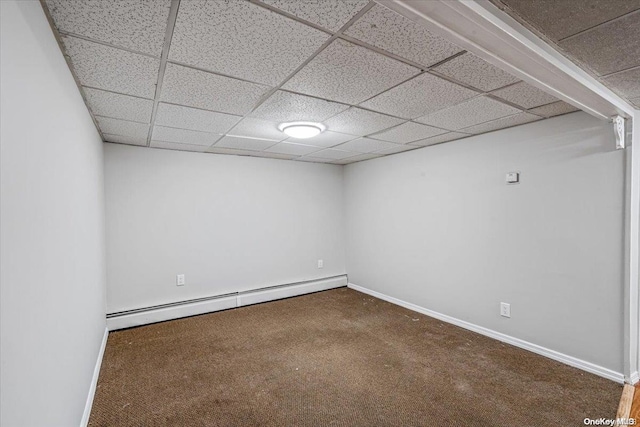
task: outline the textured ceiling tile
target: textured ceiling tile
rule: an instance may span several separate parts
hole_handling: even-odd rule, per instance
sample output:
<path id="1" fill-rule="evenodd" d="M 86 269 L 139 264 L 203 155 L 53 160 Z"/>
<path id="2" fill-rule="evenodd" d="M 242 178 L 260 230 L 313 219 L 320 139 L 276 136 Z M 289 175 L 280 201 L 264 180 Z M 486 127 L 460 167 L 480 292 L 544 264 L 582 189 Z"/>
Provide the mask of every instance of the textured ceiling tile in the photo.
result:
<path id="1" fill-rule="evenodd" d="M 115 1 L 93 0 L 45 0 L 57 28 L 61 31 L 79 35 L 118 46 L 154 55 L 159 57 L 162 51 L 171 1 L 167 0 L 156 0 L 152 1 L 138 0 L 121 0 Z"/>
<path id="2" fill-rule="evenodd" d="M 232 136 L 224 136 L 215 146 L 215 148 L 227 148 L 247 150 L 260 151 L 264 150 L 276 144 L 276 141 L 259 139 L 255 138 L 248 138 Z"/>
<path id="3" fill-rule="evenodd" d="M 220 139 L 221 135 L 213 133 L 204 132 L 160 126 L 155 125 L 153 130 L 152 139 L 158 141 L 171 142 L 185 144 L 210 146 Z"/>
<path id="4" fill-rule="evenodd" d="M 160 103 L 158 107 L 155 123 L 156 125 L 221 134 L 225 133 L 242 118 L 241 117 L 232 115 L 192 108 L 170 104 Z"/>
<path id="5" fill-rule="evenodd" d="M 205 152 L 209 146 L 203 145 L 197 145 L 177 143 L 162 141 L 156 141 L 152 140 L 149 147 L 156 148 L 175 150 L 181 151 L 200 152 Z"/>
<path id="6" fill-rule="evenodd" d="M 262 0 L 262 2 L 287 12 L 299 18 L 313 23 L 333 32 L 337 31 L 362 9 L 370 0 L 308 0 L 304 1 L 296 0 Z"/>
<path id="7" fill-rule="evenodd" d="M 434 70 L 444 75 L 483 91 L 489 91 L 517 82 L 519 79 L 470 53 L 465 53 L 441 65 L 434 68 Z"/>
<path id="8" fill-rule="evenodd" d="M 189 0 L 180 4 L 169 55 L 170 59 L 224 74 L 274 86 L 278 84 L 306 60 L 329 38 L 328 34 L 251 3 L 237 0 Z"/>
<path id="9" fill-rule="evenodd" d="M 341 143 L 357 138 L 356 136 L 336 132 L 326 131 L 318 135 L 308 139 L 304 139 L 304 144 L 327 148 L 332 147 Z M 301 142 L 302 140 L 295 138 L 290 137 L 285 141 L 290 142 Z"/>
<path id="10" fill-rule="evenodd" d="M 368 138 L 359 138 L 335 147 L 336 149 L 361 153 L 369 153 L 381 150 L 395 147 L 397 145 L 392 143 Z"/>
<path id="11" fill-rule="evenodd" d="M 640 97 L 636 98 L 630 100 L 636 107 L 640 108 Z"/>
<path id="12" fill-rule="evenodd" d="M 410 143 L 410 145 L 423 146 L 428 146 L 432 145 L 451 141 L 464 138 L 471 136 L 471 135 L 463 133 L 455 132 L 451 132 L 445 134 L 432 137 Z"/>
<path id="13" fill-rule="evenodd" d="M 277 141 L 281 141 L 287 138 L 287 135 L 282 132 L 278 129 L 278 123 L 265 120 L 247 117 L 242 119 L 240 122 L 227 133 L 232 136 L 237 136 L 264 139 Z"/>
<path id="14" fill-rule="evenodd" d="M 282 142 L 271 147 L 264 151 L 268 152 L 300 156 L 306 155 L 312 153 L 319 151 L 322 148 L 318 147 L 312 146 L 294 143 Z"/>
<path id="15" fill-rule="evenodd" d="M 421 148 L 421 147 L 404 144 L 396 144 L 396 146 L 394 147 L 378 151 L 376 154 L 388 155 L 402 152 L 416 149 Z"/>
<path id="16" fill-rule="evenodd" d="M 546 117 L 550 117 L 567 113 L 577 111 L 579 110 L 574 106 L 563 101 L 559 101 L 553 103 L 538 107 L 528 110 L 528 112 L 532 113 Z"/>
<path id="17" fill-rule="evenodd" d="M 151 99 L 154 97 L 160 62 L 158 59 L 132 53 L 118 49 L 72 37 L 62 37 L 66 53 L 70 58 L 79 81 L 84 86 L 90 86 L 121 93 L 133 95 Z"/>
<path id="18" fill-rule="evenodd" d="M 536 121 L 542 119 L 538 116 L 527 113 L 521 113 L 515 115 L 502 118 L 492 121 L 469 127 L 461 130 L 469 133 L 478 134 L 514 126 Z"/>
<path id="19" fill-rule="evenodd" d="M 144 139 L 145 143 L 148 135 L 149 125 L 141 123 L 122 120 L 104 117 L 96 116 L 99 126 L 103 134 L 108 134 L 124 136 L 133 138 Z"/>
<path id="20" fill-rule="evenodd" d="M 312 157 L 322 159 L 339 160 L 356 155 L 358 153 L 335 149 L 330 148 L 313 153 Z"/>
<path id="21" fill-rule="evenodd" d="M 520 106 L 526 109 L 532 108 L 557 101 L 559 100 L 551 95 L 539 89 L 524 82 L 520 82 L 508 87 L 492 92 L 493 95 Z"/>
<path id="22" fill-rule="evenodd" d="M 480 96 L 448 108 L 443 110 L 438 111 L 416 119 L 419 122 L 451 130 L 457 130 L 477 124 L 518 113 L 520 110 L 485 96 Z"/>
<path id="23" fill-rule="evenodd" d="M 640 24 L 640 10 L 625 16 L 559 42 L 560 46 L 579 60 L 585 63 L 599 75 L 612 73 L 640 65 Z"/>
<path id="24" fill-rule="evenodd" d="M 412 119 L 423 115 L 427 113 L 445 108 L 477 95 L 477 92 L 452 83 L 433 75 L 425 73 L 410 80 L 361 104 L 364 107 L 401 117 Z"/>
<path id="25" fill-rule="evenodd" d="M 406 123 L 371 136 L 371 138 L 403 144 L 436 135 L 442 134 L 448 131 L 420 124 L 411 122 L 406 122 Z"/>
<path id="26" fill-rule="evenodd" d="M 588 29 L 640 8 L 640 0 L 540 0 L 536 1 L 528 0 L 500 0 L 528 22 L 536 27 L 553 40 L 558 40 Z"/>
<path id="27" fill-rule="evenodd" d="M 283 86 L 286 89 L 349 104 L 357 104 L 419 73 L 420 70 L 362 47 L 340 39 L 336 39 Z"/>
<path id="28" fill-rule="evenodd" d="M 174 64 L 167 64 L 162 90 L 161 99 L 167 102 L 233 114 L 244 115 L 252 109 L 269 89 L 265 86 L 204 72 Z"/>
<path id="29" fill-rule="evenodd" d="M 138 137 L 138 138 L 119 135 L 115 135 L 111 134 L 103 133 L 106 142 L 118 143 L 123 144 L 142 146 L 146 146 L 147 138 L 146 136 L 143 138 Z"/>
<path id="30" fill-rule="evenodd" d="M 144 123 L 150 123 L 153 105 L 153 100 L 145 99 L 89 88 L 83 88 L 89 106 L 92 112 L 96 115 Z"/>
<path id="31" fill-rule="evenodd" d="M 378 154 L 370 153 L 366 153 L 368 154 L 362 154 L 346 158 L 346 159 L 341 160 L 333 162 L 334 164 L 338 164 L 342 165 L 349 164 L 361 161 L 370 160 L 375 158 L 382 157 L 382 155 Z"/>
<path id="32" fill-rule="evenodd" d="M 297 94 L 282 91 L 278 91 L 271 96 L 252 113 L 251 116 L 273 121 L 278 123 L 296 121 L 304 121 L 321 122 L 334 115 L 348 108 L 348 105 L 341 104 Z"/>
<path id="33" fill-rule="evenodd" d="M 368 135 L 382 130 L 387 128 L 401 124 L 404 120 L 396 118 L 354 107 L 326 121 L 327 128 L 333 131 L 360 136 Z"/>
<path id="34" fill-rule="evenodd" d="M 604 78 L 605 84 L 626 98 L 634 98 L 640 96 L 640 67 L 614 74 Z"/>
<path id="35" fill-rule="evenodd" d="M 345 33 L 350 36 L 402 57 L 413 61 L 427 67 L 443 60 L 463 50 L 461 48 L 430 32 L 420 25 L 380 5 L 375 5 L 349 28 Z"/>

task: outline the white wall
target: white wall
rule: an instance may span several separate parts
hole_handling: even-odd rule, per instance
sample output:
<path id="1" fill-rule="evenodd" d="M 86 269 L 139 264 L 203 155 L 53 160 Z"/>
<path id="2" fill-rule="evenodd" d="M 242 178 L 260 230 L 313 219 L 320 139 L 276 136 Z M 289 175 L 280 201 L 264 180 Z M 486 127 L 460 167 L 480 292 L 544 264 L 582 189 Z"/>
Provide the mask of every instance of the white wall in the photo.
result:
<path id="1" fill-rule="evenodd" d="M 623 313 L 624 151 L 614 151 L 613 134 L 610 125 L 580 112 L 531 124 L 347 166 L 345 170 L 345 197 L 347 244 L 347 269 L 351 283 L 614 370 L 622 373 Z M 505 185 L 505 173 L 520 170 L 522 183 L 518 185 Z M 499 316 L 499 302 L 511 303 L 512 317 L 508 319 Z"/>
<path id="2" fill-rule="evenodd" d="M 245 157 L 184 152 L 106 144 L 105 152 L 108 282 L 108 313 L 178 301 L 344 274 L 342 171 L 340 166 Z M 176 286 L 176 274 L 186 274 L 186 286 Z M 317 269 L 317 259 L 324 259 L 324 269 Z"/>
<path id="3" fill-rule="evenodd" d="M 76 426 L 80 424 L 98 354 L 105 329 L 105 281 L 103 152 L 102 144 L 38 2 L 1 1 L 1 187 L 0 256 L 1 391 L 0 425 L 5 426 Z"/>

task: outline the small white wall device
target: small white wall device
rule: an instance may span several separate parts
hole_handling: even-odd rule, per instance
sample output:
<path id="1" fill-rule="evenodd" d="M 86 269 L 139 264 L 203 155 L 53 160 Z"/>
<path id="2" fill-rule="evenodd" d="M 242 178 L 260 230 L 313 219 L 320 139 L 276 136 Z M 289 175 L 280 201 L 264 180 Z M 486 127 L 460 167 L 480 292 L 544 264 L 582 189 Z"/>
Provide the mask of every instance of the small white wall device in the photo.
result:
<path id="1" fill-rule="evenodd" d="M 625 130 L 625 126 L 626 118 L 619 116 L 614 116 L 612 120 L 613 120 L 615 138 L 616 142 L 616 149 L 624 149 L 626 145 L 625 136 L 626 138 Z"/>

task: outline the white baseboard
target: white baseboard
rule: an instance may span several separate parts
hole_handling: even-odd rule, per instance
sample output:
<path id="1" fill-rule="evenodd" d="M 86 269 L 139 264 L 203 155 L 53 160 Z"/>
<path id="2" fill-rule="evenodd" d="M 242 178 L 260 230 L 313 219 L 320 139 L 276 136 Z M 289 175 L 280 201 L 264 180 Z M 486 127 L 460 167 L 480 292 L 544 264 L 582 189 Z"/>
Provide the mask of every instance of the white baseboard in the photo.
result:
<path id="1" fill-rule="evenodd" d="M 88 424 L 91 412 L 93 402 L 96 390 L 102 362 L 107 342 L 109 331 L 106 326 L 105 329 L 100 349 L 99 351 L 94 369 L 92 380 L 90 386 L 80 427 L 86 427 Z"/>
<path id="2" fill-rule="evenodd" d="M 638 371 L 636 371 L 632 373 L 629 378 L 628 381 L 629 384 L 633 385 L 637 384 L 640 380 L 640 375 Z"/>
<path id="3" fill-rule="evenodd" d="M 349 283 L 348 287 L 386 301 L 460 327 L 512 345 L 546 357 L 619 383 L 624 383 L 625 379 L 623 374 L 601 366 L 532 343 L 474 324 L 440 313 L 404 301 L 351 283 Z"/>
<path id="4" fill-rule="evenodd" d="M 205 300 L 189 301 L 158 307 L 153 307 L 132 312 L 113 315 L 107 318 L 107 326 L 110 331 L 181 318 L 218 311 L 240 307 L 253 304 L 281 299 L 346 286 L 347 284 L 347 276 L 343 275 L 328 278 L 296 283 L 226 295 Z"/>

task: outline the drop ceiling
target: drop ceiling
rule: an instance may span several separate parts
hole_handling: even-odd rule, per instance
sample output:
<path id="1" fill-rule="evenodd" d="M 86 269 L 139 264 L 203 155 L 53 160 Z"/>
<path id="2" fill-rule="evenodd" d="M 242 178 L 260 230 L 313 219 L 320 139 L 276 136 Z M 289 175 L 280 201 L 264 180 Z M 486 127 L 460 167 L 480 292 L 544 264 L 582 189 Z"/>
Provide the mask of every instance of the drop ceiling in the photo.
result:
<path id="1" fill-rule="evenodd" d="M 635 106 L 640 109 L 640 0 L 491 0 L 494 4 L 528 27 L 582 68 L 588 71 L 602 83 Z"/>
<path id="2" fill-rule="evenodd" d="M 366 0 L 181 0 L 44 0 L 44 6 L 87 105 L 105 142 L 178 150 L 345 164 L 438 144 L 571 112 L 576 108 L 512 76 L 380 4 Z M 277 129 L 280 122 L 300 121 L 322 122 L 328 129 L 317 137 L 302 140 L 291 138 Z"/>

